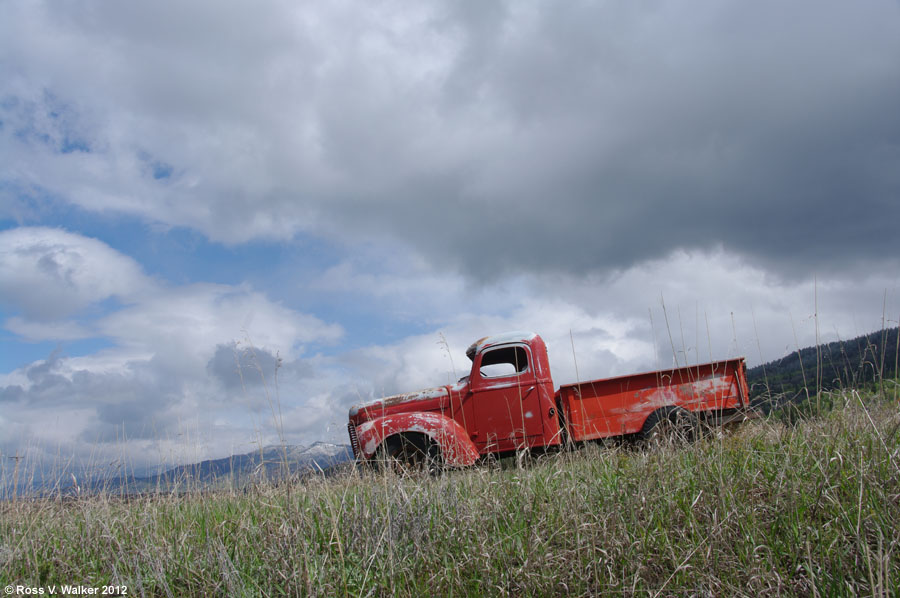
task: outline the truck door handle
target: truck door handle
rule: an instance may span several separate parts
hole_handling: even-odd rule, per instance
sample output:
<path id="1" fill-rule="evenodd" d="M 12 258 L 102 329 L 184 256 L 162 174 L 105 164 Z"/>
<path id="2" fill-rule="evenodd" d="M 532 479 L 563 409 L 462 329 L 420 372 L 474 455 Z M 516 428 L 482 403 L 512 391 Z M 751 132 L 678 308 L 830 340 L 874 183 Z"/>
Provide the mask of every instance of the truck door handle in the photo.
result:
<path id="1" fill-rule="evenodd" d="M 522 394 L 522 399 L 523 399 L 529 395 L 535 388 L 535 386 L 532 386 L 526 390 L 524 394 Z"/>

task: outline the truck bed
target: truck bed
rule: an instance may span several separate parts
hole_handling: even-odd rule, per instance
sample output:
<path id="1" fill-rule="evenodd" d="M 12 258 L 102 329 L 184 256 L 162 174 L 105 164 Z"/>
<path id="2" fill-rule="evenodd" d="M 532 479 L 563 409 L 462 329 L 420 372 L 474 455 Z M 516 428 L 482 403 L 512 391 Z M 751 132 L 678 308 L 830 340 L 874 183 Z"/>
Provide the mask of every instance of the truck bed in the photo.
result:
<path id="1" fill-rule="evenodd" d="M 557 393 L 557 403 L 567 422 L 571 440 L 576 442 L 637 433 L 651 413 L 658 408 L 673 405 L 719 420 L 734 416 L 735 410 L 747 407 L 748 391 L 743 357 L 729 360 L 713 362 L 666 370 L 595 380 L 562 386 Z"/>

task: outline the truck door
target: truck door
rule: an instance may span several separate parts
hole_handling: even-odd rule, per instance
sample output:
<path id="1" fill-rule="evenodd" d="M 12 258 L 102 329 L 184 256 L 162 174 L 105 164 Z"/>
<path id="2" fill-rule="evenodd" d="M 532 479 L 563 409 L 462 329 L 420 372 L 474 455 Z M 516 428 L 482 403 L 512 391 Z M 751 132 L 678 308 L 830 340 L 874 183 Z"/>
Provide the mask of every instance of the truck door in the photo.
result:
<path id="1" fill-rule="evenodd" d="M 541 437 L 543 429 L 539 396 L 540 390 L 531 362 L 529 346 L 516 344 L 489 348 L 476 357 L 470 381 L 473 394 L 472 399 L 475 417 L 475 430 L 472 438 L 480 452 L 496 452 L 520 449 L 530 444 L 529 439 Z"/>

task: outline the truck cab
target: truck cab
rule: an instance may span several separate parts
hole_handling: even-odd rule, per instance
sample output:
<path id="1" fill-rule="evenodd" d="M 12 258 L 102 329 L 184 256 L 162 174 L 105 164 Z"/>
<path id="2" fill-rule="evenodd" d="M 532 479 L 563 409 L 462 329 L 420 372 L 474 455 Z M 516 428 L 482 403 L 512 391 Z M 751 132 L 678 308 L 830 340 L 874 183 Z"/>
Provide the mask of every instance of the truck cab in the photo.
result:
<path id="1" fill-rule="evenodd" d="M 354 452 L 358 460 L 369 460 L 379 455 L 386 458 L 410 461 L 438 458 L 447 466 L 469 466 L 483 455 L 510 452 L 525 448 L 544 447 L 559 444 L 560 430 L 554 402 L 554 390 L 545 343 L 539 335 L 528 332 L 512 332 L 479 339 L 465 351 L 471 362 L 470 373 L 455 384 L 387 397 L 351 407 L 348 427 Z"/>

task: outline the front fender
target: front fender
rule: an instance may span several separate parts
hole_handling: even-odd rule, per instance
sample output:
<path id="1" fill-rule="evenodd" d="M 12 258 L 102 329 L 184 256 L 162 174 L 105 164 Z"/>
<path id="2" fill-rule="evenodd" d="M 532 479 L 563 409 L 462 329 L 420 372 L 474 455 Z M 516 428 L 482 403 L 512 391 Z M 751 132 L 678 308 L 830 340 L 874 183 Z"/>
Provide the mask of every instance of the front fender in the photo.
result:
<path id="1" fill-rule="evenodd" d="M 370 459 L 385 438 L 406 432 L 425 434 L 439 446 L 444 463 L 450 466 L 470 466 L 480 457 L 478 451 L 469 438 L 464 428 L 456 421 L 438 413 L 426 412 L 414 412 L 389 415 L 364 422 L 357 427 L 357 431 L 362 459 Z"/>

